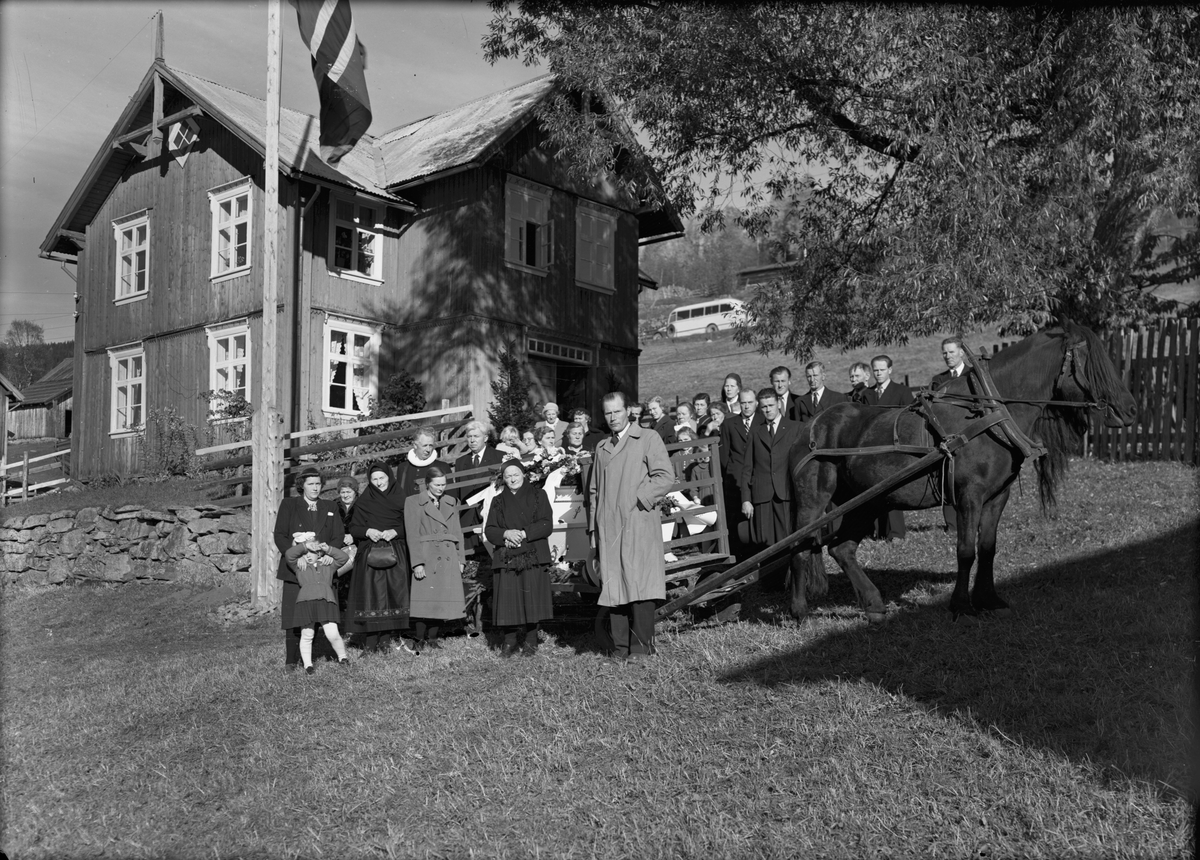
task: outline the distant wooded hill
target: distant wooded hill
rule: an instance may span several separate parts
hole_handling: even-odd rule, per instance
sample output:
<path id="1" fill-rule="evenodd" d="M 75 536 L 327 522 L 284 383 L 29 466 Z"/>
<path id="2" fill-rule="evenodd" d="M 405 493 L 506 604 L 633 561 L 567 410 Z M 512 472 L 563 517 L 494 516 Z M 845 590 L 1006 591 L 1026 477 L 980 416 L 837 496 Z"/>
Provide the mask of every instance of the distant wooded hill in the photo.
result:
<path id="1" fill-rule="evenodd" d="M 73 356 L 74 348 L 74 340 L 15 347 L 5 344 L 0 344 L 0 372 L 21 390 L 39 379 L 62 360 Z"/>

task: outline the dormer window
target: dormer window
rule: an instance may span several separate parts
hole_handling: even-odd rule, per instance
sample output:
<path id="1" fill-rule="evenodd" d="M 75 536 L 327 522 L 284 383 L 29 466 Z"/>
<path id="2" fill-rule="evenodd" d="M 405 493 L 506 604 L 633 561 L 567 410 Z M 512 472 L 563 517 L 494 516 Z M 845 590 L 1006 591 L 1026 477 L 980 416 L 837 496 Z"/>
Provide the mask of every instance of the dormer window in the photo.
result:
<path id="1" fill-rule="evenodd" d="M 329 262 L 331 273 L 340 277 L 382 283 L 380 222 L 383 214 L 381 205 L 364 205 L 355 198 L 332 195 Z"/>
<path id="2" fill-rule="evenodd" d="M 143 210 L 113 222 L 116 256 L 115 291 L 114 302 L 119 304 L 145 298 L 148 293 L 149 255 L 149 210 Z"/>
<path id="3" fill-rule="evenodd" d="M 551 192 L 549 188 L 514 176 L 508 176 L 506 184 L 506 238 L 505 261 L 511 266 L 543 275 L 553 262 L 554 226 L 550 216 Z"/>

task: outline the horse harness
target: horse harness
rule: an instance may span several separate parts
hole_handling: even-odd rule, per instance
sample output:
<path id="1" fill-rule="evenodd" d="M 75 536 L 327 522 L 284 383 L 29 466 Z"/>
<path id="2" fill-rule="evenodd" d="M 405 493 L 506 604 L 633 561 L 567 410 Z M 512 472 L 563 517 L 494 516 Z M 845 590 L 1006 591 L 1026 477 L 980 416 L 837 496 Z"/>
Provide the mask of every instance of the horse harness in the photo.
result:
<path id="1" fill-rule="evenodd" d="M 1106 404 L 1079 403 L 1072 401 L 1025 401 L 1002 398 L 987 367 L 987 358 L 982 352 L 976 357 L 964 343 L 963 350 L 971 360 L 968 366 L 968 385 L 973 388 L 972 381 L 977 382 L 980 393 L 967 396 L 928 390 L 910 405 L 893 409 L 892 444 L 843 448 L 817 448 L 814 434 L 816 422 L 812 422 L 809 429 L 809 451 L 796 466 L 797 471 L 813 458 L 902 453 L 924 456 L 939 450 L 943 453 L 940 486 L 933 489 L 943 505 L 954 505 L 954 452 L 977 436 L 988 433 L 999 443 L 1010 448 L 1024 459 L 1037 459 L 1046 454 L 1045 447 L 1022 431 L 1016 423 L 1006 405 L 1011 402 L 1037 403 L 1043 407 L 1050 405 L 1081 407 L 1098 407 Z M 978 416 L 957 433 L 947 433 L 931 407 L 938 401 L 973 410 Z M 907 444 L 900 442 L 898 427 L 900 418 L 904 412 L 912 412 L 924 419 L 924 429 L 931 442 L 925 445 Z M 1074 371 L 1074 349 L 1081 345 L 1076 343 L 1065 351 L 1059 379 Z"/>

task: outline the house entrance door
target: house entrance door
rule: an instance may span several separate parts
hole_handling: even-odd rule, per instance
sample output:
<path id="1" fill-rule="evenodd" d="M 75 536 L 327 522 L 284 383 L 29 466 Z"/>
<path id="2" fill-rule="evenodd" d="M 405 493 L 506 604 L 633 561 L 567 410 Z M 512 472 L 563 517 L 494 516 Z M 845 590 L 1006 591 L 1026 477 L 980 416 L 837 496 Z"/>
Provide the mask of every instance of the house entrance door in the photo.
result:
<path id="1" fill-rule="evenodd" d="M 588 402 L 588 367 L 571 363 L 546 360 L 532 360 L 530 364 L 533 377 L 531 381 L 531 392 L 539 404 L 552 401 L 558 404 L 561 418 L 567 421 L 571 410 L 582 407 L 591 412 L 595 410 Z"/>

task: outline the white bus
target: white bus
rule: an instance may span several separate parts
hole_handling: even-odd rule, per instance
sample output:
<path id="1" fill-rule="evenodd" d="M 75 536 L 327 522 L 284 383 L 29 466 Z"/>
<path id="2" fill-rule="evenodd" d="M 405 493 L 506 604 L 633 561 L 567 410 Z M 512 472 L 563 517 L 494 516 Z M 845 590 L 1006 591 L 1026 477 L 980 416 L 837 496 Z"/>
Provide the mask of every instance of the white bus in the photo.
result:
<path id="1" fill-rule="evenodd" d="M 726 297 L 709 299 L 698 303 L 680 306 L 670 312 L 666 325 L 655 331 L 655 338 L 686 336 L 701 333 L 712 335 L 718 332 L 732 328 L 741 316 L 743 302 L 735 298 Z"/>

